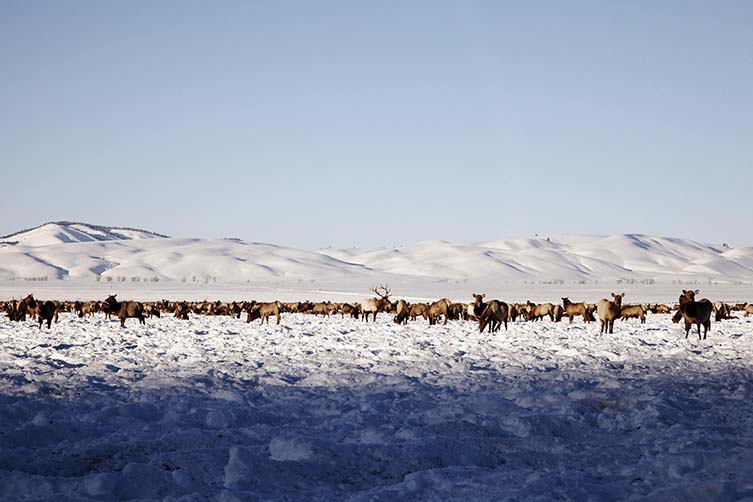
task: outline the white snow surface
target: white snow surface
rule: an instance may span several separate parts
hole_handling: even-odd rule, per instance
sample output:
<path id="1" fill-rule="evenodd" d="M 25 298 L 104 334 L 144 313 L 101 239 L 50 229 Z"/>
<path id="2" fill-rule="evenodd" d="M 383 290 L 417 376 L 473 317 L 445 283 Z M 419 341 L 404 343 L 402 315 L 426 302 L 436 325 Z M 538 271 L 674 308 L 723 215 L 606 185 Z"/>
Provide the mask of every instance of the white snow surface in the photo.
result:
<path id="1" fill-rule="evenodd" d="M 63 313 L 60 323 L 40 332 L 31 322 L 17 324 L 0 315 L 0 500 L 224 500 L 349 500 L 354 501 L 479 500 L 635 500 L 678 501 L 741 500 L 753 498 L 753 322 L 744 318 L 713 324 L 707 341 L 689 337 L 665 315 L 649 316 L 646 324 L 618 321 L 614 335 L 599 335 L 596 325 L 541 322 L 511 324 L 508 332 L 479 334 L 474 324 L 460 321 L 432 327 L 422 321 L 399 327 L 383 314 L 377 322 L 283 314 L 282 325 L 262 325 L 224 317 L 205 317 L 148 319 L 145 327 L 130 319 L 125 330 L 101 317 L 81 319 Z"/>

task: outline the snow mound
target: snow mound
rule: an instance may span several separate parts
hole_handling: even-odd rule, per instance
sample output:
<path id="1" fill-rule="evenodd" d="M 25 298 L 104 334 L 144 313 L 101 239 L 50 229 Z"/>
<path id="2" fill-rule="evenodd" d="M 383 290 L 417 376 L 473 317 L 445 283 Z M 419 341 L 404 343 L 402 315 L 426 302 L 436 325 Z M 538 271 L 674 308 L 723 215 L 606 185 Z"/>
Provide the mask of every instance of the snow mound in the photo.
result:
<path id="1" fill-rule="evenodd" d="M 163 238 L 167 236 L 144 230 L 124 227 L 110 227 L 81 223 L 61 221 L 46 223 L 34 228 L 20 231 L 0 238 L 0 243 L 13 244 L 20 244 L 31 247 L 46 246 L 59 244 L 119 240 Z"/>

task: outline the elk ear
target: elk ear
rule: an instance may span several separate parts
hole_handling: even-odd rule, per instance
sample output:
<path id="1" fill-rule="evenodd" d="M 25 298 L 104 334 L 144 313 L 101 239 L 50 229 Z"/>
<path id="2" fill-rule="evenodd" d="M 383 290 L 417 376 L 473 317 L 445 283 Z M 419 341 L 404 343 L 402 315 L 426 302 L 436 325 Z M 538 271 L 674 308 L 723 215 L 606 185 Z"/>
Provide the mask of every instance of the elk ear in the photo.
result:
<path id="1" fill-rule="evenodd" d="M 620 296 L 623 297 L 625 296 L 625 292 L 622 292 Z"/>
<path id="2" fill-rule="evenodd" d="M 481 297 L 484 298 L 485 298 L 486 294 L 482 294 Z"/>
<path id="3" fill-rule="evenodd" d="M 695 294 L 699 294 L 699 290 L 697 288 L 694 292 Z"/>
<path id="4" fill-rule="evenodd" d="M 613 294 L 612 292 L 611 295 L 614 299 L 615 295 L 614 292 Z"/>

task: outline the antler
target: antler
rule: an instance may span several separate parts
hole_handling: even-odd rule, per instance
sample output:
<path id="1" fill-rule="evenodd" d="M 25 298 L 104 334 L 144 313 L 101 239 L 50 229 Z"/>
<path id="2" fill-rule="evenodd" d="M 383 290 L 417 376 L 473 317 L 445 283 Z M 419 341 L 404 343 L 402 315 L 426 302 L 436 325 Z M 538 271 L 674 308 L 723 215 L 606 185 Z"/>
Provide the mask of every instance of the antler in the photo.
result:
<path id="1" fill-rule="evenodd" d="M 370 291 L 374 292 L 375 294 L 381 298 L 386 300 L 390 293 L 390 291 L 387 284 L 383 286 L 381 285 L 378 287 L 374 287 L 370 288 Z M 384 291 L 384 293 L 380 293 L 379 291 L 380 289 Z"/>

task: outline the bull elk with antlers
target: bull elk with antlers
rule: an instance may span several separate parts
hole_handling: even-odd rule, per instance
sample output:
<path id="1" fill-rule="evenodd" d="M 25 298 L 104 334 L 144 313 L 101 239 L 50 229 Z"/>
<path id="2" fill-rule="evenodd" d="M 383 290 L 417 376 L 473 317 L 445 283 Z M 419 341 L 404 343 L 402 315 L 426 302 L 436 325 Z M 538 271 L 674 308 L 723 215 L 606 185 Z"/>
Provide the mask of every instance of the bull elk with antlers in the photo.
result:
<path id="1" fill-rule="evenodd" d="M 376 287 L 369 289 L 379 297 L 377 298 L 371 298 L 361 302 L 361 310 L 364 322 L 368 322 L 368 318 L 369 314 L 372 314 L 372 320 L 376 322 L 376 315 L 381 312 L 385 312 L 391 310 L 391 303 L 389 300 L 390 291 L 387 285 L 384 286 Z"/>

